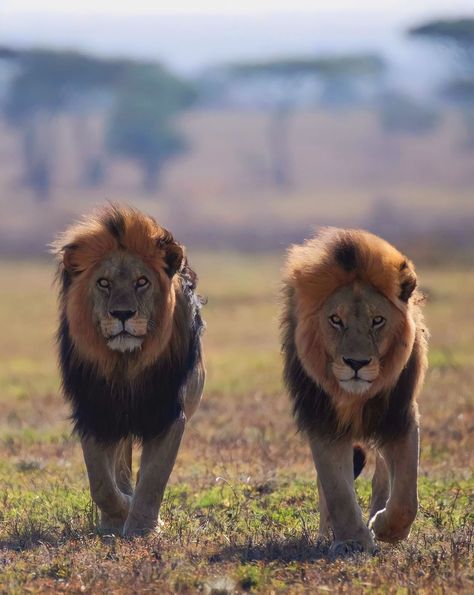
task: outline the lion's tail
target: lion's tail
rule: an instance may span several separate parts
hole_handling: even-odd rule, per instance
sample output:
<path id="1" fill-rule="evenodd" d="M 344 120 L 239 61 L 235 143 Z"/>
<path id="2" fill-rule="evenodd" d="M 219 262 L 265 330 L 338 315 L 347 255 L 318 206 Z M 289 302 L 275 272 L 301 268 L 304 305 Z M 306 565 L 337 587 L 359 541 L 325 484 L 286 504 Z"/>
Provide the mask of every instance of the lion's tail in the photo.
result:
<path id="1" fill-rule="evenodd" d="M 364 449 L 359 445 L 355 445 L 353 451 L 353 459 L 354 479 L 358 477 L 362 471 L 366 463 L 366 455 Z"/>

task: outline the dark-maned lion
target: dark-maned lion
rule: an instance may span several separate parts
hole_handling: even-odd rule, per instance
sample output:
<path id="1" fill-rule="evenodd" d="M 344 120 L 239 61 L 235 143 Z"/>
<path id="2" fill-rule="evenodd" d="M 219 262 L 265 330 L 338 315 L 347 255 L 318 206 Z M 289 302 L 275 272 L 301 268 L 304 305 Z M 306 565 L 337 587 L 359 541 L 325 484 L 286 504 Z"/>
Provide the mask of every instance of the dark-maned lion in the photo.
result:
<path id="1" fill-rule="evenodd" d="M 289 250 L 284 276 L 284 306 L 282 318 L 282 348 L 284 356 L 284 375 L 298 425 L 308 436 L 317 472 L 320 503 L 320 532 L 324 535 L 332 529 L 334 533 L 333 553 L 342 553 L 352 549 L 372 551 L 374 545 L 372 531 L 379 540 L 393 542 L 407 537 L 417 512 L 417 485 L 419 438 L 416 397 L 422 385 L 426 368 L 427 340 L 421 309 L 421 295 L 416 289 L 417 281 L 413 264 L 386 241 L 367 232 L 356 230 L 326 229 L 314 238 Z M 363 442 L 376 448 L 376 467 L 374 475 L 369 527 L 365 525 L 354 492 L 354 474 L 361 470 L 360 449 L 353 450 L 353 442 Z"/>
<path id="2" fill-rule="evenodd" d="M 64 393 L 71 403 L 75 430 L 80 436 L 93 499 L 101 511 L 101 531 L 131 535 L 144 534 L 156 526 L 163 494 L 174 464 L 187 419 L 191 417 L 200 402 L 205 376 L 201 353 L 201 334 L 203 325 L 200 314 L 201 302 L 196 293 L 196 276 L 187 263 L 183 247 L 176 242 L 170 233 L 149 217 L 133 209 L 111 206 L 67 229 L 55 243 L 55 251 L 59 258 L 60 320 L 58 333 L 59 355 Z M 134 492 L 131 480 L 132 440 L 141 441 L 142 449 L 138 481 Z"/>

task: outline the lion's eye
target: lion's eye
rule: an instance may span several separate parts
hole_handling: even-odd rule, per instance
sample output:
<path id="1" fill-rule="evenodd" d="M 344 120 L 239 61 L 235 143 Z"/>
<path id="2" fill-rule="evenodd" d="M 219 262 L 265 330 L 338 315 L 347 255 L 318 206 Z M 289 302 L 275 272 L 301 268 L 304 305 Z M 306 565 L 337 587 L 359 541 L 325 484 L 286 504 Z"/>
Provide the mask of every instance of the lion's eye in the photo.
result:
<path id="1" fill-rule="evenodd" d="M 135 288 L 142 288 L 146 287 L 149 283 L 149 281 L 145 276 L 141 276 L 136 282 L 135 286 L 137 287 Z"/>
<path id="2" fill-rule="evenodd" d="M 103 278 L 99 278 L 101 279 L 98 279 L 97 284 L 100 288 L 104 289 L 108 289 L 110 287 L 110 283 L 107 279 Z"/>
<path id="3" fill-rule="evenodd" d="M 372 326 L 375 328 L 380 328 L 385 322 L 385 318 L 381 316 L 377 316 L 373 318 L 372 322 Z"/>
<path id="4" fill-rule="evenodd" d="M 339 327 L 338 328 L 343 326 L 343 324 L 342 320 L 339 316 L 335 315 L 331 315 L 329 318 L 329 320 L 333 326 Z"/>

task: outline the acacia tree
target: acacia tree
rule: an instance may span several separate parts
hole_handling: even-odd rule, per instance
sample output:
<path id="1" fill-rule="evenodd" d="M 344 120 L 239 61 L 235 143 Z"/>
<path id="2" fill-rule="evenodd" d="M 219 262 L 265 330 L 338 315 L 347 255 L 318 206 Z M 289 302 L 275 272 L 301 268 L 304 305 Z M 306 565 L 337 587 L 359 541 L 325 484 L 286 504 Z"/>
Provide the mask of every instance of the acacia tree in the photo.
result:
<path id="1" fill-rule="evenodd" d="M 143 173 L 143 188 L 148 193 L 154 193 L 159 185 L 161 172 L 165 163 L 186 149 L 186 142 L 176 125 L 176 116 L 192 103 L 195 95 L 192 87 L 157 64 L 147 65 L 138 65 L 129 71 L 117 96 L 116 104 L 111 113 L 107 127 L 107 146 L 112 154 L 130 158 L 137 162 Z"/>
<path id="2" fill-rule="evenodd" d="M 456 74 L 450 77 L 440 90 L 442 96 L 461 109 L 465 126 L 465 131 L 467 135 L 466 144 L 467 148 L 474 148 L 474 18 L 461 18 L 457 19 L 446 19 L 427 21 L 408 30 L 409 35 L 435 43 L 445 51 L 450 53 Z"/>
<path id="3" fill-rule="evenodd" d="M 291 115 L 304 100 L 303 94 L 307 94 L 310 86 L 314 104 L 316 99 L 318 83 L 323 87 L 320 99 L 326 104 L 351 103 L 357 94 L 356 81 L 378 81 L 385 71 L 385 64 L 382 58 L 373 54 L 358 54 L 360 55 L 332 56 L 313 58 L 280 59 L 257 63 L 245 63 L 230 65 L 226 69 L 230 79 L 239 83 L 243 81 L 260 81 L 264 98 L 264 105 L 270 109 L 270 120 L 268 140 L 272 179 L 277 188 L 286 189 L 294 183 L 291 167 L 289 135 Z M 271 95 L 265 91 L 265 87 L 272 90 Z"/>
<path id="4" fill-rule="evenodd" d="M 97 174 L 97 162 L 99 157 L 90 153 L 85 119 L 86 113 L 94 107 L 94 93 L 101 91 L 113 92 L 113 89 L 124 75 L 130 63 L 122 60 L 106 60 L 70 51 L 59 51 L 35 49 L 15 52 L 16 73 L 8 89 L 5 105 L 5 114 L 9 123 L 18 128 L 22 137 L 24 171 L 24 182 L 34 190 L 37 200 L 45 200 L 49 197 L 55 161 L 55 122 L 58 115 L 65 112 L 72 115 L 77 124 L 76 129 L 82 131 L 74 137 L 82 160 L 82 170 L 81 179 L 88 183 L 102 181 Z"/>

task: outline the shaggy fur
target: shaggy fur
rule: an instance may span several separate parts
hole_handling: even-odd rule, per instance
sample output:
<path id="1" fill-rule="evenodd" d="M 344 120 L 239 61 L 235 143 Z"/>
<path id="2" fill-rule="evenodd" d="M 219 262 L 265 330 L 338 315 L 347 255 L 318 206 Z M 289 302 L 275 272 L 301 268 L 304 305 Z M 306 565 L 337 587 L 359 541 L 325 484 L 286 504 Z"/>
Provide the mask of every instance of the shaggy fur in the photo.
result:
<path id="1" fill-rule="evenodd" d="M 426 333 L 421 312 L 421 296 L 416 289 L 416 275 L 412 263 L 387 242 L 367 232 L 352 230 L 327 229 L 301 246 L 293 246 L 289 252 L 284 274 L 284 301 L 281 328 L 282 349 L 284 358 L 284 379 L 293 402 L 294 413 L 300 429 L 331 439 L 349 435 L 356 439 L 367 440 L 380 444 L 405 434 L 417 420 L 416 396 L 422 382 L 426 366 Z M 381 364 L 381 373 L 363 399 L 347 399 L 329 368 L 326 347 L 322 342 L 316 314 L 328 298 L 340 288 L 357 282 L 369 284 L 390 301 L 399 320 L 388 350 Z"/>
<path id="2" fill-rule="evenodd" d="M 190 375 L 201 360 L 200 341 L 203 325 L 200 314 L 201 301 L 196 292 L 196 275 L 187 264 L 183 248 L 173 238 L 171 234 L 152 219 L 132 209 L 111 206 L 68 229 L 55 243 L 54 248 L 59 260 L 58 279 L 60 286 L 60 322 L 58 331 L 59 357 L 64 392 L 72 405 L 75 430 L 84 438 L 91 436 L 101 443 L 114 443 L 128 436 L 144 441 L 163 435 L 182 412 L 182 389 Z M 92 322 L 92 305 L 90 297 L 91 278 L 95 269 L 107 256 L 117 251 L 125 251 L 138 256 L 153 272 L 160 288 L 160 295 L 155 304 L 154 332 L 149 334 L 138 352 L 125 354 L 109 349 L 99 330 Z"/>

